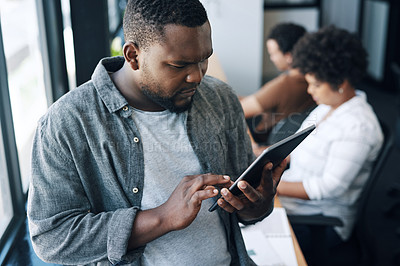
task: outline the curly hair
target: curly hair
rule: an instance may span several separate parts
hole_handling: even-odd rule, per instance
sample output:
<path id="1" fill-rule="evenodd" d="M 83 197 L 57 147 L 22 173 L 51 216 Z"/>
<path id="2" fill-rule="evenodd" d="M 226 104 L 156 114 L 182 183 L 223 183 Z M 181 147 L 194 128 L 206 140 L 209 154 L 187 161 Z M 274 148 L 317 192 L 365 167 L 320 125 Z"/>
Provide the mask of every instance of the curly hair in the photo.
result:
<path id="1" fill-rule="evenodd" d="M 342 29 L 339 29 L 333 26 L 328 26 L 314 33 L 307 33 L 295 46 L 293 52 L 293 61 L 292 66 L 299 69 L 303 74 L 313 74 L 319 80 L 323 82 L 327 82 L 331 85 L 333 89 L 337 90 L 346 79 L 352 86 L 356 86 L 362 79 L 366 73 L 368 63 L 367 54 L 358 37 L 354 34 Z"/>
<path id="2" fill-rule="evenodd" d="M 292 23 L 282 23 L 275 25 L 270 32 L 267 38 L 268 39 L 272 39 L 276 41 L 277 42 L 280 49 L 283 53 L 292 52 L 292 50 L 297 41 L 303 36 L 306 32 L 305 28 L 299 25 Z"/>
<path id="3" fill-rule="evenodd" d="M 155 42 L 161 42 L 165 36 L 164 27 L 168 24 L 173 24 L 190 27 L 195 27 L 203 25 L 208 20 L 206 11 L 201 3 L 197 0 L 129 0 L 125 10 L 123 21 L 123 28 L 125 41 L 130 41 L 134 43 L 139 47 L 146 49 L 151 44 Z"/>

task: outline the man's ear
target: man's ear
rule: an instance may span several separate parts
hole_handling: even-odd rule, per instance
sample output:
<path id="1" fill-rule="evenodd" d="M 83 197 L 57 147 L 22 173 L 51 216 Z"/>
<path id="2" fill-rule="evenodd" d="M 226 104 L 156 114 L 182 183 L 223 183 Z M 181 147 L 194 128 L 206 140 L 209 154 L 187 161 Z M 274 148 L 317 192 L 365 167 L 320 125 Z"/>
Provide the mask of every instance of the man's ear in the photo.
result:
<path id="1" fill-rule="evenodd" d="M 137 45 L 132 42 L 126 42 L 123 47 L 123 55 L 126 61 L 127 62 L 128 62 L 132 69 L 135 70 L 139 69 L 139 65 L 138 60 L 139 49 Z"/>

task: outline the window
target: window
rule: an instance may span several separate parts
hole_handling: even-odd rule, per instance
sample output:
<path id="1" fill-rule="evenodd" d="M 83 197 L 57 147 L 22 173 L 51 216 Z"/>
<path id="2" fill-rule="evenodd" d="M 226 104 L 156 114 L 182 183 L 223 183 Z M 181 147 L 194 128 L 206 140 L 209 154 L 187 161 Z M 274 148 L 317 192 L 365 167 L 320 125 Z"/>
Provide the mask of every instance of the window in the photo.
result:
<path id="1" fill-rule="evenodd" d="M 87 24 L 92 18 L 85 15 L 81 19 L 79 14 L 85 1 L 72 1 L 66 0 L 54 1 L 20 0 L 0 0 L 0 141 L 0 265 L 3 263 L 17 242 L 24 227 L 26 218 L 25 207 L 30 174 L 31 150 L 34 133 L 39 119 L 46 111 L 49 105 L 68 91 L 68 82 L 74 88 L 77 80 L 76 73 L 90 71 L 95 65 L 85 66 L 78 71 L 75 60 L 74 36 L 72 31 L 71 14 L 77 14 L 78 22 L 76 29 L 78 33 L 86 27 L 80 27 L 80 22 Z M 109 56 L 110 40 L 106 39 L 103 43 L 102 37 L 122 39 L 121 27 L 123 10 L 126 4 L 126 0 L 106 0 L 102 8 L 111 17 L 109 22 L 105 12 L 94 12 L 98 21 L 106 23 L 106 34 L 102 35 L 100 26 L 98 35 L 92 36 L 102 57 Z M 115 52 L 120 52 L 122 41 L 117 42 Z M 72 2 L 76 4 L 72 10 Z M 84 38 L 82 42 L 84 46 L 86 40 Z M 84 37 L 88 34 L 84 31 Z M 108 31 L 112 31 L 111 37 Z"/>
<path id="2" fill-rule="evenodd" d="M 108 0 L 108 12 L 109 24 L 109 28 L 111 39 L 111 46 L 110 48 L 111 52 L 111 56 L 122 55 L 122 48 L 124 40 L 123 34 L 122 27 L 123 14 L 126 7 L 127 1 L 125 0 Z"/>
<path id="3" fill-rule="evenodd" d="M 0 0 L 1 10 L 1 21 L 4 49 L 6 60 L 8 76 L 8 84 L 14 125 L 15 137 L 17 146 L 23 190 L 26 192 L 29 184 L 30 160 L 31 147 L 33 135 L 39 118 L 43 115 L 47 108 L 47 102 L 44 78 L 44 69 L 40 44 L 38 20 L 35 0 Z"/>
<path id="4" fill-rule="evenodd" d="M 8 177 L 7 167 L 5 157 L 3 138 L 1 124 L 0 125 L 0 185 L 1 183 L 0 190 L 0 237 L 4 233 L 13 216 L 13 211 L 11 199 L 10 189 Z"/>
<path id="5" fill-rule="evenodd" d="M 70 90 L 74 89 L 76 86 L 75 60 L 73 42 L 73 34 L 72 30 L 71 23 L 70 5 L 69 0 L 61 0 L 62 11 L 63 21 L 63 33 L 65 49 L 65 55 L 67 70 L 69 89 Z"/>

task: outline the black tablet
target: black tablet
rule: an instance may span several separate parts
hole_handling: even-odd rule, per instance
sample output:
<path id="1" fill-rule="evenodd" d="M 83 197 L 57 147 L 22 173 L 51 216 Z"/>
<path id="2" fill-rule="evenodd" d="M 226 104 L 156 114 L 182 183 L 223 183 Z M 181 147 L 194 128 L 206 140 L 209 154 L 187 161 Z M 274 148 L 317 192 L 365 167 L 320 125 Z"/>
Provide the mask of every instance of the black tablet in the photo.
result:
<path id="1" fill-rule="evenodd" d="M 231 186 L 229 189 L 234 195 L 238 195 L 242 193 L 238 187 L 237 188 L 237 183 L 241 180 L 245 180 L 254 188 L 258 186 L 260 182 L 262 170 L 265 165 L 269 162 L 272 162 L 274 167 L 278 166 L 315 128 L 315 125 L 312 125 L 272 145 L 265 149 L 262 153 L 239 177 Z M 216 200 L 213 205 L 209 209 L 210 212 L 215 210 L 218 207 Z"/>

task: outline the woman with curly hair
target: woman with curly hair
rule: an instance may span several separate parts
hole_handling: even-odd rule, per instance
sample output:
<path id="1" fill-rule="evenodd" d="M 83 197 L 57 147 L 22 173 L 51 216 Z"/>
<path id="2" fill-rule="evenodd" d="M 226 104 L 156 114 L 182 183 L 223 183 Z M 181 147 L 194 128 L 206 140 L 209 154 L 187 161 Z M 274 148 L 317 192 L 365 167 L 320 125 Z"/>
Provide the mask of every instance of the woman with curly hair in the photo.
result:
<path id="1" fill-rule="evenodd" d="M 296 45 L 293 52 L 293 66 L 299 69 L 304 74 L 308 84 L 308 92 L 318 105 L 304 121 L 299 130 L 311 124 L 316 124 L 318 128 L 295 149 L 290 158 L 290 168 L 283 175 L 278 190 L 281 202 L 289 214 L 306 215 L 320 215 L 338 217 L 343 223 L 343 227 L 332 227 L 327 230 L 328 244 L 332 247 L 345 241 L 350 237 L 353 228 L 359 195 L 370 174 L 372 166 L 382 145 L 383 135 L 377 118 L 372 108 L 366 101 L 365 93 L 355 89 L 366 73 L 367 63 L 367 54 L 358 38 L 354 35 L 344 30 L 330 26 L 313 33 L 306 34 Z M 309 241 L 312 237 L 312 228 L 306 226 L 298 227 L 294 226 L 294 230 L 307 259 L 312 264 Z"/>

